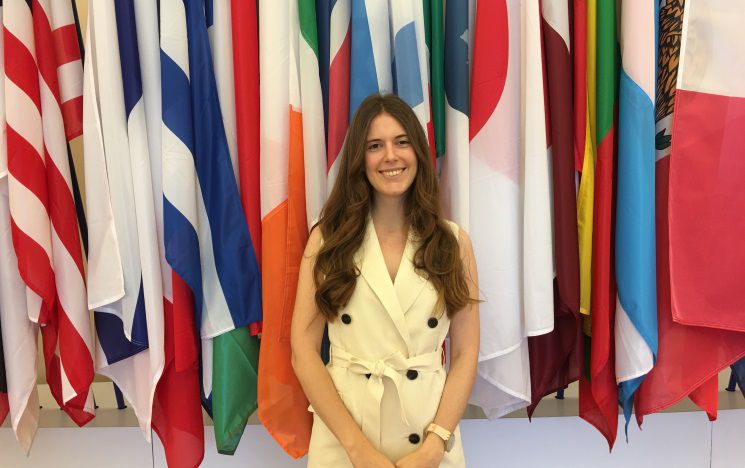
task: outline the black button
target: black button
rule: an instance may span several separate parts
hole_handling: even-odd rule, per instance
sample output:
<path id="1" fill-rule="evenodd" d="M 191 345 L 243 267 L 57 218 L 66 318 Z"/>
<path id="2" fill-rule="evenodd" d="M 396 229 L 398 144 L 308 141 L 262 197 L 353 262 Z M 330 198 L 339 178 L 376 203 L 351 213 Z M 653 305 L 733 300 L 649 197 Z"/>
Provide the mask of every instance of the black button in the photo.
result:
<path id="1" fill-rule="evenodd" d="M 415 380 L 418 376 L 418 371 L 417 371 L 413 369 L 409 369 L 408 371 L 407 369 L 406 375 L 409 380 Z"/>
<path id="2" fill-rule="evenodd" d="M 345 313 L 341 315 L 341 321 L 345 324 L 350 324 L 352 320 L 350 315 L 349 315 Z"/>
<path id="3" fill-rule="evenodd" d="M 417 444 L 420 442 L 420 438 L 419 434 L 413 433 L 408 436 L 408 439 L 411 444 Z"/>
<path id="4" fill-rule="evenodd" d="M 364 375 L 366 376 L 365 377 L 368 379 L 370 379 L 371 375 L 372 374 L 368 373 Z"/>
<path id="5" fill-rule="evenodd" d="M 438 325 L 438 319 L 434 317 L 432 317 L 428 319 L 427 324 L 430 328 L 436 328 Z"/>

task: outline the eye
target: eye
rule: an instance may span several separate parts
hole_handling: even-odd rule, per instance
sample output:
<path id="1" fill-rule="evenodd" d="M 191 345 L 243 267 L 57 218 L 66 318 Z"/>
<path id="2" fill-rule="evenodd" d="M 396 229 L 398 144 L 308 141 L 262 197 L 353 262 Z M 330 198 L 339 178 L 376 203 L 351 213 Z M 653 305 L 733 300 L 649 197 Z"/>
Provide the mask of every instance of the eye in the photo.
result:
<path id="1" fill-rule="evenodd" d="M 381 146 L 381 144 L 377 142 L 372 143 L 368 144 L 367 149 L 369 151 L 373 151 L 380 148 Z"/>
<path id="2" fill-rule="evenodd" d="M 400 146 L 408 146 L 410 143 L 409 139 L 405 138 L 404 138 L 397 140 L 397 144 Z"/>

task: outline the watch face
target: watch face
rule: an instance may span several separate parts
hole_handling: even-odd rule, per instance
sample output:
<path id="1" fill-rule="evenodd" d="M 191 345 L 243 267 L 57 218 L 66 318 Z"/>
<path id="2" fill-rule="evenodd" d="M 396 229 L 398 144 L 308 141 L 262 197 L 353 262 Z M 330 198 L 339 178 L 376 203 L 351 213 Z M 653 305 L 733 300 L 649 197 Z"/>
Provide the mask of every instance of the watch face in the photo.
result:
<path id="1" fill-rule="evenodd" d="M 454 445 L 455 439 L 455 433 L 451 433 L 451 434 L 446 443 L 446 452 L 450 452 Z"/>

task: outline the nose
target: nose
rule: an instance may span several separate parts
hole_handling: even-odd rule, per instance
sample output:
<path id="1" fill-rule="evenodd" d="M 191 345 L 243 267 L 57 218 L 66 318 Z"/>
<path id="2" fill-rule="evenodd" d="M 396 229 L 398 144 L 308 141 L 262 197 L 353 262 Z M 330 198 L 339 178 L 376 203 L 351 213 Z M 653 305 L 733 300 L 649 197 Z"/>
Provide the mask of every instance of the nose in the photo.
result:
<path id="1" fill-rule="evenodd" d="M 397 159 L 397 151 L 395 143 L 390 141 L 385 143 L 385 149 L 384 160 L 387 161 L 393 161 Z"/>

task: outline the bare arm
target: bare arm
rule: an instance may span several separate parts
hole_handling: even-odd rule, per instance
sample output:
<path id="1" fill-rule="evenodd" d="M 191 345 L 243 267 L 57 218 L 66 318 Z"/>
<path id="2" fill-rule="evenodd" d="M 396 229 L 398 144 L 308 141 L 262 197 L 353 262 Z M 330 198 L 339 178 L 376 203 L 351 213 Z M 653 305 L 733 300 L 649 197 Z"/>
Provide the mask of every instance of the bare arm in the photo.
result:
<path id="1" fill-rule="evenodd" d="M 450 367 L 436 415 L 433 422 L 452 433 L 462 417 L 466 407 L 476 375 L 479 349 L 480 328 L 478 303 L 468 305 L 454 315 L 450 323 Z M 461 255 L 471 298 L 479 299 L 477 269 L 470 238 L 465 231 L 460 230 L 459 241 Z M 420 450 L 422 458 L 427 466 L 438 466 L 444 454 L 444 444 L 439 437 L 430 433 L 426 435 Z M 397 463 L 398 467 L 420 466 L 412 459 L 420 455 L 413 454 Z"/>
<path id="2" fill-rule="evenodd" d="M 433 422 L 452 432 L 460 420 L 466 408 L 476 374 L 478 358 L 480 333 L 479 310 L 479 303 L 472 303 L 454 315 L 450 323 L 450 367 L 439 406 Z M 477 268 L 470 238 L 466 232 L 461 229 L 459 237 L 460 250 L 467 282 L 469 286 L 469 294 L 471 298 L 479 299 Z"/>
<path id="3" fill-rule="evenodd" d="M 321 245 L 320 229 L 314 229 L 311 234 L 301 261 L 297 292 L 291 327 L 292 366 L 307 397 L 316 413 L 329 428 L 343 446 L 353 463 L 358 466 L 357 459 L 375 461 L 376 455 L 383 458 L 377 466 L 385 466 L 385 462 L 392 466 L 368 441 L 350 414 L 338 394 L 334 384 L 320 357 L 320 348 L 326 320 L 320 313 L 315 302 L 315 287 L 313 277 L 315 258 Z"/>

